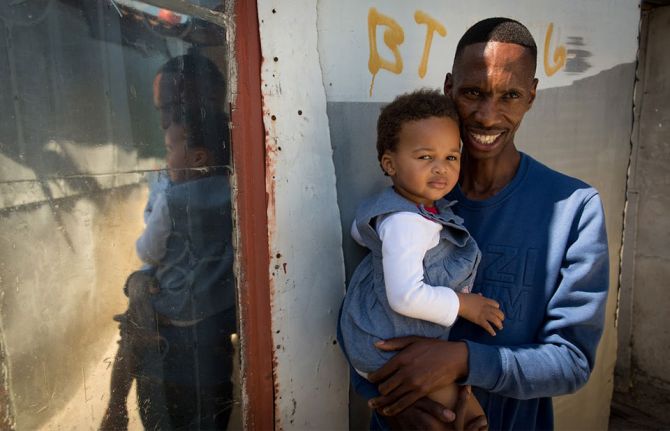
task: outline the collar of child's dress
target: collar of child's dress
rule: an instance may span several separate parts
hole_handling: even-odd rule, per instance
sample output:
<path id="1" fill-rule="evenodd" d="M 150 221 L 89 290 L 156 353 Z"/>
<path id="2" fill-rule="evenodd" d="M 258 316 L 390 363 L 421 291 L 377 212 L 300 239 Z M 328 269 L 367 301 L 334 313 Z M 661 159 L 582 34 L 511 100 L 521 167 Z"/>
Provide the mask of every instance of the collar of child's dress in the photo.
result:
<path id="1" fill-rule="evenodd" d="M 435 202 L 435 206 L 431 207 L 427 207 L 421 203 L 417 205 L 420 214 L 428 219 L 438 222 L 445 223 L 451 223 L 461 226 L 463 223 L 463 219 L 455 214 L 451 208 L 458 202 L 454 200 L 450 201 L 442 199 Z"/>

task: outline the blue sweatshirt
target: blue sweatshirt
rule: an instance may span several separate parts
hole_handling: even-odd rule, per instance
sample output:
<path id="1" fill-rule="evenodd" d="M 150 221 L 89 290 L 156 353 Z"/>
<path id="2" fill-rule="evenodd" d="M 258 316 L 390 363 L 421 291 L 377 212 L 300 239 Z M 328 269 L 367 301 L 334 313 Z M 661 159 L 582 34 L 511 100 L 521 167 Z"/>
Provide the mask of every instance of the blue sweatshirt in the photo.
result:
<path id="1" fill-rule="evenodd" d="M 486 412 L 491 430 L 553 429 L 553 411 L 550 397 L 573 392 L 585 384 L 595 363 L 596 350 L 603 328 L 609 275 L 607 242 L 602 204 L 596 190 L 583 182 L 552 170 L 522 153 L 520 165 L 514 179 L 496 195 L 484 201 L 473 201 L 466 198 L 457 186 L 446 198 L 460 202 L 452 209 L 461 217 L 482 251 L 482 259 L 473 290 L 498 301 L 505 314 L 504 328 L 493 338 L 478 326 L 459 318 L 449 335 L 452 340 L 465 340 L 469 350 L 469 375 L 463 383 L 472 385 L 474 393 Z M 354 384 L 364 396 L 373 397 L 376 391 L 368 382 L 354 377 Z"/>

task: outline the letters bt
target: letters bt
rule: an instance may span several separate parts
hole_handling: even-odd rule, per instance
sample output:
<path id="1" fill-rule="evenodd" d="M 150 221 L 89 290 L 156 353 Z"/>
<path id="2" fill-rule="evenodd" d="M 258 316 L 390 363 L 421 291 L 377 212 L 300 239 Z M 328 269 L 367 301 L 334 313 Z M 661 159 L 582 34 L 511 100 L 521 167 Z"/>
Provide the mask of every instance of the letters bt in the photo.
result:
<path id="1" fill-rule="evenodd" d="M 372 96 L 376 75 L 383 69 L 398 75 L 402 73 L 404 68 L 403 58 L 400 52 L 400 46 L 404 43 L 405 33 L 401 25 L 391 17 L 381 13 L 375 8 L 370 8 L 368 12 L 368 23 L 369 55 L 368 68 L 372 76 L 369 93 Z M 427 72 L 431 48 L 435 33 L 444 38 L 448 34 L 444 25 L 424 11 L 417 10 L 414 15 L 415 22 L 420 26 L 425 26 L 425 35 L 423 51 L 417 73 L 422 80 Z M 558 45 L 553 52 L 553 57 L 550 62 L 550 50 L 554 24 L 549 22 L 545 36 L 543 58 L 544 71 L 547 76 L 552 76 L 564 67 L 567 59 L 567 52 L 564 45 Z M 391 51 L 393 58 L 389 59 L 382 57 L 378 51 L 377 30 L 379 26 L 385 27 L 383 34 L 383 43 Z"/>

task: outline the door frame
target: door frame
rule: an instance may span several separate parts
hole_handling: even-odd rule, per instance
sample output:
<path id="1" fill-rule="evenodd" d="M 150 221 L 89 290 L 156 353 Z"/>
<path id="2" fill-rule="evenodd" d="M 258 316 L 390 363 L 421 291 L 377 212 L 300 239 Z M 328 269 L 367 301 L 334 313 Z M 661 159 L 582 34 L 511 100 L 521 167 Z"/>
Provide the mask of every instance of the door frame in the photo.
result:
<path id="1" fill-rule="evenodd" d="M 235 5 L 235 51 L 237 90 L 233 97 L 231 116 L 232 127 L 233 157 L 236 175 L 236 194 L 235 199 L 236 215 L 239 318 L 241 339 L 242 403 L 244 428 L 248 430 L 268 430 L 274 428 L 274 390 L 269 268 L 270 263 L 269 254 L 266 180 L 265 175 L 265 135 L 262 114 L 261 77 L 260 73 L 262 61 L 257 8 L 256 1 L 236 0 Z"/>

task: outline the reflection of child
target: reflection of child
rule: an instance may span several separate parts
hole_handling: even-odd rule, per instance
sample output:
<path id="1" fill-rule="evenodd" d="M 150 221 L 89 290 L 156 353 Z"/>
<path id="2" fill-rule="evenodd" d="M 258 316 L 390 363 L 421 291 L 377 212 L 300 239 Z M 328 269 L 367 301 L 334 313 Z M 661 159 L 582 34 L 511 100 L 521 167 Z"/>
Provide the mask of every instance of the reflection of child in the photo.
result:
<path id="1" fill-rule="evenodd" d="M 232 275 L 229 267 L 220 265 L 221 260 L 232 260 L 232 250 L 230 246 L 231 222 L 223 216 L 230 215 L 230 191 L 228 178 L 223 171 L 228 162 L 223 141 L 227 136 L 227 118 L 222 114 L 218 118 L 210 112 L 207 121 L 198 121 L 199 128 L 189 126 L 188 121 L 174 122 L 167 128 L 165 137 L 166 157 L 171 184 L 165 191 L 157 196 L 144 231 L 136 243 L 138 257 L 155 268 L 161 291 L 154 299 L 154 305 L 159 313 L 172 321 L 195 322 L 220 311 L 222 303 L 232 307 L 234 293 L 225 291 L 226 298 L 221 297 L 220 289 L 212 289 L 212 284 Z M 220 137 L 208 145 L 202 145 L 203 140 L 211 140 L 213 135 Z M 198 111 L 185 115 L 199 117 L 202 113 Z M 216 130 L 198 130 L 203 127 Z"/>
<path id="2" fill-rule="evenodd" d="M 101 429 L 115 429 L 127 422 L 126 399 L 133 379 L 150 360 L 159 364 L 150 364 L 154 371 L 174 368 L 167 357 L 187 355 L 192 361 L 194 353 L 187 354 L 190 346 L 179 344 L 193 333 L 199 334 L 203 352 L 214 345 L 217 353 L 207 352 L 212 357 L 197 359 L 208 363 L 191 364 L 212 379 L 201 386 L 213 385 L 211 402 L 221 403 L 216 393 L 224 392 L 223 398 L 230 398 L 230 349 L 225 347 L 235 326 L 234 309 L 235 303 L 232 270 L 233 253 L 231 244 L 232 224 L 230 205 L 230 186 L 225 170 L 228 163 L 227 148 L 228 132 L 227 117 L 221 112 L 210 110 L 205 122 L 199 109 L 192 112 L 175 112 L 165 135 L 166 159 L 170 184 L 165 181 L 149 202 L 145 214 L 146 227 L 136 244 L 138 255 L 145 264 L 145 268 L 130 275 L 126 287 L 130 303 L 122 321 L 122 337 L 112 373 L 110 402 Z M 166 402 L 177 405 L 185 398 L 200 399 L 193 392 L 195 383 L 191 381 L 181 382 L 178 390 L 165 389 Z M 165 330 L 180 339 L 177 345 L 168 347 L 161 326 L 178 328 Z M 175 426 L 181 420 L 187 423 L 191 418 L 170 418 Z M 219 414 L 218 421 L 227 420 L 227 414 Z M 177 414 L 188 415 L 187 407 Z M 188 364 L 182 363 L 186 376 Z M 221 405 L 209 407 L 222 411 Z"/>
<path id="3" fill-rule="evenodd" d="M 495 301 L 470 292 L 481 255 L 476 243 L 450 208 L 452 204 L 442 199 L 457 183 L 460 170 L 460 140 L 457 113 L 450 99 L 436 91 L 421 90 L 400 96 L 383 109 L 378 120 L 377 150 L 381 168 L 393 181 L 393 186 L 366 200 L 359 206 L 352 228 L 352 237 L 372 251 L 358 266 L 351 279 L 343 305 L 340 323 L 345 351 L 353 367 L 363 376 L 382 367 L 394 354 L 376 349 L 374 343 L 385 339 L 412 335 L 445 339 L 458 315 L 479 325 L 492 335 L 502 327 L 503 314 Z M 454 386 L 429 395 L 450 409 L 455 405 L 458 388 Z M 467 408 L 469 417 L 479 416 L 484 413 L 474 398 L 470 398 L 472 405 Z"/>
<path id="4" fill-rule="evenodd" d="M 147 223 L 152 211 L 158 196 L 165 192 L 165 190 L 169 187 L 170 183 L 169 175 L 167 174 L 165 170 L 151 171 L 147 174 L 148 182 L 149 194 L 144 212 L 144 222 Z"/>

